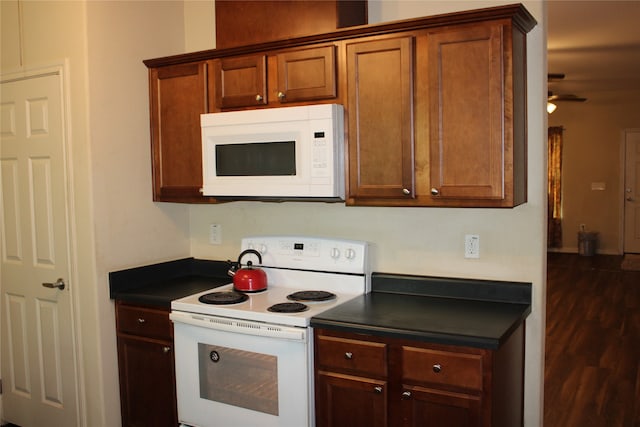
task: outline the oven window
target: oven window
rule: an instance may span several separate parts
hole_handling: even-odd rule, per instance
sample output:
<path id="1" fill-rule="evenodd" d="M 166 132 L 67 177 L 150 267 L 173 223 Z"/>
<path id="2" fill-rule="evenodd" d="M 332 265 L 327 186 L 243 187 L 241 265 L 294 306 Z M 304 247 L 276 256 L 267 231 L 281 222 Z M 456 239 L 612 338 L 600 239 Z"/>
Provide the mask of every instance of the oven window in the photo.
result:
<path id="1" fill-rule="evenodd" d="M 277 356 L 268 355 L 224 347 L 198 343 L 200 392 L 200 397 L 206 399 L 278 416 Z"/>
<path id="2" fill-rule="evenodd" d="M 216 176 L 287 176 L 296 174 L 295 149 L 295 141 L 278 141 L 274 142 L 231 144 L 216 144 Z"/>

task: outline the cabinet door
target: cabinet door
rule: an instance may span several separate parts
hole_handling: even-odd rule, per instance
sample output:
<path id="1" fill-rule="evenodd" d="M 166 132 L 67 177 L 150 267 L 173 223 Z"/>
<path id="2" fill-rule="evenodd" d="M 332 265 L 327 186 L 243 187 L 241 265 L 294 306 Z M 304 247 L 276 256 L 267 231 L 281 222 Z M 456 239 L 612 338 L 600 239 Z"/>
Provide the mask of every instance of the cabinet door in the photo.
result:
<path id="1" fill-rule="evenodd" d="M 349 186 L 348 196 L 352 199 L 365 198 L 414 198 L 414 144 L 413 121 L 413 37 L 408 37 L 374 40 L 347 44 L 348 138 L 349 160 L 348 164 Z"/>
<path id="2" fill-rule="evenodd" d="M 278 71 L 278 84 L 276 96 L 281 103 L 336 98 L 336 73 L 335 46 L 326 46 L 316 48 L 282 52 L 277 55 Z"/>
<path id="3" fill-rule="evenodd" d="M 456 29 L 452 28 L 429 35 L 428 60 L 430 93 L 430 140 L 431 194 L 436 198 L 502 200 L 505 196 L 505 177 L 513 172 L 505 169 L 505 156 L 511 148 L 505 145 L 504 124 L 504 93 L 503 32 L 500 24 L 483 23 Z"/>
<path id="4" fill-rule="evenodd" d="M 202 157 L 200 123 L 200 114 L 208 112 L 207 62 L 201 62 L 154 68 L 150 69 L 150 102 L 153 190 L 154 201 L 185 202 L 189 201 L 204 202 L 213 200 L 202 197 L 200 190 L 202 186 Z"/>
<path id="5" fill-rule="evenodd" d="M 266 105 L 268 101 L 267 92 L 266 67 L 266 55 L 252 55 L 239 57 L 222 58 L 215 61 L 215 73 L 216 105 L 218 109 L 248 107 Z"/>
<path id="6" fill-rule="evenodd" d="M 403 391 L 403 413 L 405 417 L 404 427 L 482 427 L 481 404 L 480 396 L 433 389 L 429 389 L 418 387 L 405 387 Z"/>
<path id="7" fill-rule="evenodd" d="M 344 375 L 322 371 L 317 374 L 316 395 L 316 427 L 383 427 L 387 425 L 387 385 L 385 381 Z"/>
<path id="8" fill-rule="evenodd" d="M 143 339 L 118 335 L 118 351 L 122 416 L 122 422 L 124 427 L 135 426 L 169 426 L 174 427 L 178 424 L 177 417 L 177 405 L 176 401 L 174 361 L 172 346 L 169 342 Z"/>

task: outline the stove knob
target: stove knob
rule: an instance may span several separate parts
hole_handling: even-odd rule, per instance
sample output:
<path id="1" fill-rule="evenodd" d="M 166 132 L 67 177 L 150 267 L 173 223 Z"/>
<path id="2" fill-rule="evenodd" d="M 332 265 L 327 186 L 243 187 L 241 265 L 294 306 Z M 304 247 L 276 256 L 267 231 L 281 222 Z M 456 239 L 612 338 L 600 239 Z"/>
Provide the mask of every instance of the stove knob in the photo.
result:
<path id="1" fill-rule="evenodd" d="M 340 256 L 340 250 L 337 248 L 332 248 L 330 252 L 330 254 L 331 258 L 336 259 L 338 259 Z"/>
<path id="2" fill-rule="evenodd" d="M 345 253 L 345 257 L 350 260 L 352 260 L 356 258 L 356 252 L 354 249 L 348 248 Z"/>

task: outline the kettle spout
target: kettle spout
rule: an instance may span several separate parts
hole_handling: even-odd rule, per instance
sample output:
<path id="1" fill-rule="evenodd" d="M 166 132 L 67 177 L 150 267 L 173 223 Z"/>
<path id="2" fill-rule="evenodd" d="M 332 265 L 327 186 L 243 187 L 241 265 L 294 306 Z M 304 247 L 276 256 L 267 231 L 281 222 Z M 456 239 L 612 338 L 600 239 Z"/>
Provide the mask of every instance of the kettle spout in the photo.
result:
<path id="1" fill-rule="evenodd" d="M 240 265 L 241 264 L 233 262 L 229 260 L 227 262 L 229 265 L 230 266 L 227 272 L 228 275 L 232 277 L 235 276 L 236 273 Z"/>

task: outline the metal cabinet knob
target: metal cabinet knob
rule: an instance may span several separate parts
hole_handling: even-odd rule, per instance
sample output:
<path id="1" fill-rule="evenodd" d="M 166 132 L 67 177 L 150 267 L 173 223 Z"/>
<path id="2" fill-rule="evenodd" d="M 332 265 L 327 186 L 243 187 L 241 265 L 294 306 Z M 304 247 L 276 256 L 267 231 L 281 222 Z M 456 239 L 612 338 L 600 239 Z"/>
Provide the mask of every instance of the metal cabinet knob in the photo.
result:
<path id="1" fill-rule="evenodd" d="M 383 388 L 381 386 L 378 386 L 374 387 L 374 392 L 378 394 L 381 394 L 383 392 Z"/>
<path id="2" fill-rule="evenodd" d="M 351 352 L 346 352 L 345 354 L 345 358 L 351 360 L 353 357 L 353 353 Z"/>
<path id="3" fill-rule="evenodd" d="M 64 290 L 66 285 L 63 279 L 59 277 L 55 283 L 42 283 L 43 288 L 44 287 L 51 288 L 56 288 L 62 290 Z"/>
<path id="4" fill-rule="evenodd" d="M 409 189 L 405 188 L 402 190 L 403 194 L 408 195 L 412 194 L 411 193 L 411 191 Z"/>
<path id="5" fill-rule="evenodd" d="M 405 400 L 410 399 L 412 394 L 411 393 L 410 391 L 404 391 L 401 396 L 403 400 Z"/>
<path id="6" fill-rule="evenodd" d="M 163 354 L 164 352 L 165 354 L 170 352 L 171 351 L 171 347 L 168 346 L 164 346 L 162 350 L 163 350 Z"/>
<path id="7" fill-rule="evenodd" d="M 143 318 L 138 318 L 137 320 L 139 324 L 143 324 L 147 321 Z"/>
<path id="8" fill-rule="evenodd" d="M 434 364 L 432 368 L 433 372 L 436 373 L 440 373 L 442 369 L 441 365 L 439 364 Z"/>
<path id="9" fill-rule="evenodd" d="M 286 97 L 285 93 L 279 91 L 277 94 L 277 96 L 281 101 L 285 99 Z"/>
<path id="10" fill-rule="evenodd" d="M 255 98 L 257 102 L 260 102 L 264 100 L 262 99 L 264 99 L 262 95 L 258 94 L 257 94 Z"/>
<path id="11" fill-rule="evenodd" d="M 435 196 L 440 194 L 438 189 L 434 187 L 435 188 L 431 188 L 431 194 Z"/>

